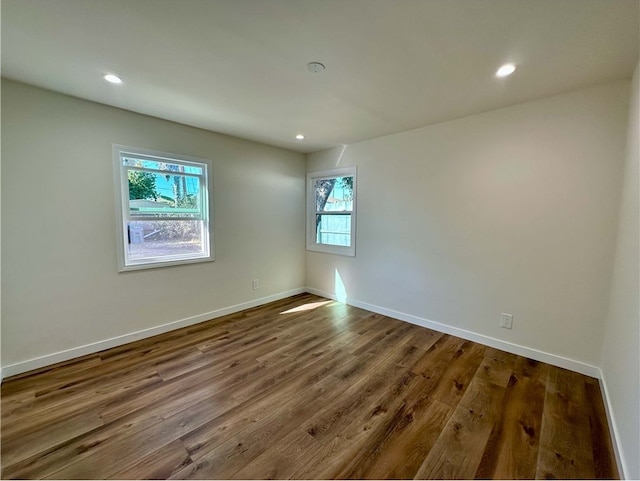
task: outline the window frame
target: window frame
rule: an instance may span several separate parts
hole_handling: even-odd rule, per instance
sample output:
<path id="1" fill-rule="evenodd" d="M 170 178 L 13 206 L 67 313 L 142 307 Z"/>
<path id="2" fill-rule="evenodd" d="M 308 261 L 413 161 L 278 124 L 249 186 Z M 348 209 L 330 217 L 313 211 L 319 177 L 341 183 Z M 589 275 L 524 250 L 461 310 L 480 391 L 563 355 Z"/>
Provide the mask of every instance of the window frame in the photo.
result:
<path id="1" fill-rule="evenodd" d="M 356 231 L 357 209 L 357 166 L 352 166 L 316 172 L 311 172 L 307 173 L 307 179 L 306 200 L 307 204 L 306 227 L 306 250 L 311 251 L 353 257 L 356 255 Z M 315 191 L 314 184 L 317 179 L 324 179 L 339 178 L 342 177 L 353 177 L 353 206 L 349 215 L 351 216 L 351 231 L 350 236 L 351 242 L 351 246 L 341 246 L 317 243 L 316 218 L 316 214 L 323 214 L 316 211 Z"/>
<path id="2" fill-rule="evenodd" d="M 112 144 L 114 182 L 115 190 L 118 272 L 124 272 L 214 261 L 213 222 L 212 187 L 211 162 L 206 159 L 116 144 Z M 202 230 L 204 254 L 193 255 L 169 256 L 132 260 L 128 258 L 128 222 L 137 220 L 130 218 L 128 170 L 150 171 L 146 169 L 133 168 L 123 165 L 123 156 L 139 157 L 153 161 L 189 166 L 196 166 L 203 169 L 200 181 L 202 216 Z M 186 220 L 182 217 L 166 219 L 159 217 L 154 220 L 175 221 Z M 189 176 L 198 176 L 198 174 L 189 174 Z"/>

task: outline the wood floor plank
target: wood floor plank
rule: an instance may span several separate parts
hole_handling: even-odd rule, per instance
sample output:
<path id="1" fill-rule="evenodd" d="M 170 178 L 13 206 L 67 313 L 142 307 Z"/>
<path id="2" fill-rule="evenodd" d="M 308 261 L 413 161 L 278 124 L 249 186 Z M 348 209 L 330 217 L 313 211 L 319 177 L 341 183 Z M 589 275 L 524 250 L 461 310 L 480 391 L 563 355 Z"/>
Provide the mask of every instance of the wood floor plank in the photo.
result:
<path id="1" fill-rule="evenodd" d="M 14 476 L 23 477 L 25 472 L 37 472 L 39 478 L 65 465 L 65 456 L 72 455 L 76 458 L 89 456 L 95 449 L 110 439 L 118 442 L 136 429 L 143 429 L 150 425 L 161 421 L 203 400 L 211 403 L 216 401 L 210 397 L 212 382 L 221 381 L 228 389 L 240 382 L 247 382 L 248 373 L 261 372 L 264 367 L 249 359 L 246 363 L 232 363 L 224 369 L 212 372 L 199 370 L 196 375 L 167 382 L 168 389 L 154 388 L 141 396 L 133 396 L 125 407 L 119 402 L 117 415 L 99 406 L 102 419 L 109 419 L 107 432 L 92 435 L 85 439 L 81 438 L 72 442 L 60 452 L 45 453 L 42 458 L 30 459 L 27 463 L 11 466 L 5 471 L 15 473 Z M 224 399 L 224 388 L 221 394 L 223 402 L 232 403 L 236 402 L 231 398 Z M 143 409 L 149 406 L 154 406 L 146 414 Z"/>
<path id="2" fill-rule="evenodd" d="M 427 350 L 414 364 L 409 370 L 414 373 L 421 376 L 426 379 L 432 379 L 435 385 L 445 373 L 451 361 L 455 357 L 459 357 L 462 353 L 461 348 L 465 341 L 459 338 L 451 336 L 443 336 L 427 349 Z"/>
<path id="3" fill-rule="evenodd" d="M 383 324 L 387 324 L 383 330 L 374 330 L 372 336 L 368 333 L 363 334 L 359 342 L 356 342 L 354 346 L 352 346 L 351 351 L 355 356 L 366 353 L 374 353 L 383 350 L 388 345 L 403 337 L 404 334 L 410 330 L 410 325 L 406 324 L 400 324 L 396 322 L 389 324 L 385 322 L 386 318 L 382 317 L 379 322 Z"/>
<path id="4" fill-rule="evenodd" d="M 278 344 L 278 338 L 267 336 L 268 340 L 246 347 L 237 346 L 235 350 L 222 350 L 215 353 L 215 362 L 210 363 L 216 370 L 199 368 L 189 374 L 190 384 L 195 386 L 214 383 L 218 391 L 228 389 L 230 385 L 233 385 L 259 373 L 263 376 L 267 375 L 269 369 L 273 369 L 284 364 L 285 360 L 278 364 L 271 366 L 253 361 L 254 356 L 275 348 Z M 153 402 L 152 398 L 170 395 L 183 389 L 181 379 L 177 378 L 175 383 L 160 386 L 160 392 L 150 391 L 143 396 L 132 400 L 138 405 L 143 405 Z M 119 403 L 101 410 L 101 415 L 107 420 L 112 419 L 131 409 L 131 404 Z M 233 377 L 221 376 L 220 365 L 224 363 L 224 368 L 234 375 Z M 230 371 L 242 363 L 246 369 Z M 249 353 L 249 363 L 245 362 L 247 358 L 244 353 Z M 316 356 L 321 355 L 317 352 L 311 355 Z M 255 386 L 250 386 L 249 389 L 255 389 Z M 289 365 L 288 370 L 293 369 Z"/>
<path id="5" fill-rule="evenodd" d="M 486 377 L 478 375 L 473 378 L 444 429 L 418 471 L 415 475 L 415 479 L 468 479 L 473 478 L 482 459 L 491 431 L 502 415 L 501 410 L 505 391 L 504 387 L 489 381 Z M 477 371 L 481 373 L 486 372 L 481 365 Z"/>
<path id="6" fill-rule="evenodd" d="M 55 370 L 49 366 L 5 379 L 2 384 L 2 396 L 8 395 L 23 390 L 36 391 L 50 384 L 64 382 L 70 379 L 75 379 L 80 374 L 101 365 L 102 361 L 97 353 L 58 363 Z"/>
<path id="7" fill-rule="evenodd" d="M 330 372 L 348 360 L 349 353 L 333 354 L 333 359 L 329 362 L 322 362 L 315 364 L 313 369 L 308 369 L 295 378 L 292 382 L 272 396 L 266 395 L 254 396 L 223 415 L 182 437 L 183 442 L 193 459 L 199 459 L 205 457 L 234 435 L 240 434 L 249 427 L 255 425 L 266 418 L 283 405 L 287 406 L 288 402 L 310 389 L 307 394 L 313 398 L 322 394 L 324 384 L 320 383 L 326 378 L 330 378 Z"/>
<path id="8" fill-rule="evenodd" d="M 455 407 L 461 399 L 484 357 L 485 347 L 471 341 L 466 341 L 461 346 L 452 359 L 450 364 L 438 386 L 432 396 L 436 399 L 450 406 Z"/>
<path id="9" fill-rule="evenodd" d="M 287 437 L 276 444 L 275 446 L 256 458 L 242 469 L 229 478 L 232 479 L 287 479 L 292 468 L 298 466 L 312 453 L 317 449 L 318 444 L 316 440 L 304 430 L 300 429 L 294 429 Z"/>
<path id="10" fill-rule="evenodd" d="M 341 317 L 341 319 L 346 325 L 341 327 L 336 327 L 332 325 L 326 325 L 322 327 L 317 326 L 312 329 L 307 328 L 303 329 L 304 335 L 295 337 L 294 339 L 288 339 L 286 343 L 280 342 L 283 345 L 264 354 L 260 353 L 256 360 L 262 363 L 269 363 L 273 364 L 285 360 L 299 357 L 314 352 L 318 353 L 327 348 L 336 349 L 350 345 L 358 336 L 350 330 L 347 326 L 355 327 L 360 325 L 367 320 L 358 315 Z"/>
<path id="11" fill-rule="evenodd" d="M 2 419 L 14 419 L 23 413 L 32 409 L 35 398 L 35 390 L 23 390 L 10 394 L 2 395 L 0 407 Z"/>
<path id="12" fill-rule="evenodd" d="M 230 437 L 225 441 L 211 450 L 198 449 L 189 453 L 197 464 L 189 472 L 188 479 L 228 479 L 276 443 L 308 418 L 334 395 L 340 395 L 347 386 L 331 376 L 326 376 L 321 381 L 298 394 L 300 402 L 285 401 L 278 407 Z"/>
<path id="13" fill-rule="evenodd" d="M 360 412 L 376 411 L 379 406 L 378 399 L 391 389 L 406 382 L 413 374 L 400 375 L 404 369 L 395 362 L 399 352 L 401 356 L 403 351 L 399 350 L 391 354 L 381 362 L 376 364 L 372 371 L 370 364 L 354 376 L 355 370 L 347 370 L 353 378 L 351 385 L 342 398 L 338 398 L 318 412 L 302 427 L 317 440 L 326 440 L 332 438 L 353 421 L 353 416 Z M 393 383 L 388 382 L 394 379 Z"/>
<path id="14" fill-rule="evenodd" d="M 510 377 L 503 400 L 502 414 L 494 425 L 492 432 L 475 476 L 479 478 L 508 479 L 534 479 L 536 471 L 542 415 L 545 398 L 545 388 L 549 365 L 519 357 L 514 365 L 514 371 Z"/>
<path id="15" fill-rule="evenodd" d="M 301 383 L 288 385 L 284 391 L 280 391 L 279 395 L 284 395 L 284 399 L 297 393 L 306 385 L 309 385 L 325 376 L 329 375 L 336 372 L 343 374 L 337 377 L 331 376 L 342 383 L 340 384 L 345 388 L 349 386 L 348 381 L 353 381 L 357 375 L 362 375 L 364 370 L 360 367 L 364 364 L 367 370 L 372 371 L 385 362 L 387 358 L 383 356 L 378 358 L 377 362 L 368 364 L 362 362 L 362 359 L 357 358 L 350 362 L 345 363 L 346 357 L 334 358 L 335 366 L 325 363 L 317 365 L 322 369 L 313 371 L 308 379 L 301 378 Z M 203 457 L 209 452 L 211 447 L 217 446 L 215 433 L 211 431 L 209 427 L 203 426 L 203 429 L 199 430 L 184 438 L 184 441 L 188 448 L 191 455 L 196 459 Z M 214 475 L 210 471 L 210 467 L 213 463 L 207 462 L 197 469 L 206 477 Z M 399 352 L 401 352 L 400 348 L 395 348 L 389 352 L 390 361 L 387 363 L 395 367 L 395 361 Z M 219 432 L 219 426 L 212 425 L 216 432 Z M 237 432 L 240 426 L 234 426 Z M 340 394 L 336 389 L 335 394 Z M 344 354 L 351 356 L 347 353 Z"/>
<path id="16" fill-rule="evenodd" d="M 561 478 L 570 479 L 591 479 L 595 477 L 595 470 L 593 456 L 591 434 L 587 404 L 584 377 L 566 370 L 550 366 L 548 378 L 541 430 L 538 463 L 536 475 L 536 479 L 548 479 L 559 474 Z"/>
<path id="17" fill-rule="evenodd" d="M 101 382 L 93 383 L 76 388 L 52 392 L 46 395 L 35 397 L 29 408 L 3 423 L 3 432 L 8 436 L 23 436 L 30 432 L 41 429 L 44 425 L 61 421 L 70 415 L 86 412 L 96 411 L 98 407 L 117 399 L 135 395 L 161 383 L 161 378 L 154 372 L 147 372 L 143 371 L 129 376 L 116 376 L 110 379 L 101 379 Z"/>
<path id="18" fill-rule="evenodd" d="M 485 447 L 491 433 L 493 422 L 478 412 L 460 405 L 454 412 L 448 421 L 433 447 L 430 451 L 416 474 L 414 479 L 472 479 L 482 458 Z"/>
<path id="19" fill-rule="evenodd" d="M 589 419 L 595 472 L 594 477 L 598 479 L 605 479 L 609 478 L 618 479 L 620 478 L 608 426 L 606 422 L 607 418 L 602 394 L 599 383 L 596 379 L 590 378 L 586 378 L 585 383 L 585 387 L 587 399 L 587 407 L 589 411 Z"/>
<path id="20" fill-rule="evenodd" d="M 2 462 L 9 465 L 25 459 L 32 455 L 46 450 L 63 443 L 69 438 L 72 438 L 92 430 L 102 425 L 102 421 L 97 413 L 85 412 L 77 415 L 73 415 L 53 423 L 48 423 L 46 431 L 39 429 L 3 440 L 2 445 Z"/>
<path id="21" fill-rule="evenodd" d="M 352 468 L 352 464 L 363 456 L 369 442 L 378 439 L 388 424 L 395 424 L 399 419 L 398 412 L 404 404 L 403 395 L 414 390 L 421 379 L 412 373 L 407 373 L 390 385 L 382 386 L 378 391 L 360 392 L 357 410 L 351 410 L 349 415 L 345 416 L 343 411 L 326 413 L 313 421 L 306 431 L 323 444 L 312 459 L 294 473 L 292 477 L 298 479 L 318 478 L 323 479 L 343 479 Z"/>
<path id="22" fill-rule="evenodd" d="M 131 433 L 162 421 L 162 417 L 150 414 L 141 417 L 137 412 L 120 419 L 116 422 L 107 424 L 101 429 L 91 431 L 82 436 L 69 439 L 66 443 L 59 445 L 56 449 L 44 450 L 17 463 L 8 465 L 3 462 L 2 479 L 41 479 L 62 468 L 72 460 L 79 460 L 84 458 L 95 449 L 105 442 L 112 440 L 116 442 L 120 439 L 127 437 Z"/>
<path id="23" fill-rule="evenodd" d="M 478 413 L 486 419 L 496 422 L 502 418 L 503 414 L 503 403 L 506 386 L 502 386 L 489 381 L 481 376 L 475 376 L 470 383 L 459 403 L 458 407 L 466 408 Z"/>
<path id="24" fill-rule="evenodd" d="M 180 440 L 175 440 L 147 456 L 142 458 L 136 463 L 112 474 L 108 479 L 168 479 L 178 471 L 192 463 L 192 462 L 184 446 Z"/>
<path id="25" fill-rule="evenodd" d="M 413 479 L 424 460 L 433 447 L 443 428 L 450 416 L 452 410 L 449 406 L 426 396 L 419 398 L 414 402 L 402 406 L 395 417 L 397 421 L 388 423 L 384 432 L 375 443 L 372 443 L 360 458 L 350 466 L 344 477 L 351 479 Z"/>
<path id="26" fill-rule="evenodd" d="M 7 379 L 1 386 L 1 477 L 15 479 L 84 478 L 88 479 L 315 478 L 409 479 L 414 477 L 521 478 L 583 477 L 616 478 L 618 474 L 598 382 L 594 379 L 310 294 L 302 294 Z"/>
<path id="27" fill-rule="evenodd" d="M 355 403 L 347 406 L 340 406 L 336 411 L 328 410 L 327 414 L 322 413 L 314 419 L 308 431 L 318 439 L 330 439 L 324 448 L 319 449 L 317 454 L 312 461 L 293 474 L 294 478 L 305 478 L 311 475 L 330 478 L 351 476 L 359 477 L 369 460 L 370 455 L 388 436 L 400 424 L 409 422 L 413 416 L 411 410 L 427 401 L 427 397 L 437 390 L 445 377 L 446 370 L 430 371 L 424 368 L 425 363 L 424 359 L 429 358 L 433 366 L 467 363 L 467 359 L 462 356 L 462 343 L 452 337 L 439 344 L 435 342 L 414 365 L 420 374 L 410 371 L 392 384 L 386 383 L 387 389 L 376 396 L 367 391 L 362 402 L 362 394 Z M 355 419 L 344 414 L 356 413 Z M 360 446 L 353 439 L 361 439 Z"/>
<path id="28" fill-rule="evenodd" d="M 485 357 L 481 364 L 476 376 L 498 385 L 506 387 L 513 371 L 514 365 L 516 360 L 516 356 L 512 355 L 508 357 L 496 358 L 490 355 L 486 351 Z"/>
<path id="29" fill-rule="evenodd" d="M 221 414 L 225 408 L 213 405 L 208 399 L 165 419 L 119 440 L 109 439 L 94 449 L 86 456 L 74 459 L 58 470 L 45 477 L 47 479 L 74 479 L 107 478 L 113 475 L 117 470 L 133 465 L 141 458 L 149 455 L 159 449 Z"/>

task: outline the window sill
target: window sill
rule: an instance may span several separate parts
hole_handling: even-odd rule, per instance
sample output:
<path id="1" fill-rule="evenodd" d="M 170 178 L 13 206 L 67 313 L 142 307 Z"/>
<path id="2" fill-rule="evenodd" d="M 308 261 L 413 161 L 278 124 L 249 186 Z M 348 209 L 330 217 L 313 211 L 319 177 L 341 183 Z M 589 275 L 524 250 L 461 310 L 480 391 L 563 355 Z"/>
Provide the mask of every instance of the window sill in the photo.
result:
<path id="1" fill-rule="evenodd" d="M 208 262 L 212 262 L 215 260 L 213 256 L 206 256 L 200 257 L 187 258 L 165 261 L 151 262 L 147 262 L 136 264 L 124 265 L 120 265 L 119 272 L 123 272 L 134 271 L 175 266 L 199 263 Z"/>
<path id="2" fill-rule="evenodd" d="M 311 244 L 306 247 L 307 251 L 317 252 L 321 253 L 337 255 L 345 256 L 350 257 L 355 257 L 355 246 L 351 247 L 334 246 L 330 245 L 316 244 Z"/>

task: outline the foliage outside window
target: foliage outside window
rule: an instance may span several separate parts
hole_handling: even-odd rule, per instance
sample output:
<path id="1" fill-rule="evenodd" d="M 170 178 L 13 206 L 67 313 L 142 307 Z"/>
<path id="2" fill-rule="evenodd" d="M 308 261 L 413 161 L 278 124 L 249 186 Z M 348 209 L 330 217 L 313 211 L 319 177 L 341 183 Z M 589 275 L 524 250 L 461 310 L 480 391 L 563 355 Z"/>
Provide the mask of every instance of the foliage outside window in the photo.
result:
<path id="1" fill-rule="evenodd" d="M 118 206 L 119 254 L 120 271 L 213 260 L 210 229 L 207 163 L 199 159 L 193 159 L 173 155 L 118 146 L 114 146 L 114 155 Z"/>
<path id="2" fill-rule="evenodd" d="M 351 167 L 307 174 L 307 250 L 351 256 L 355 256 L 356 174 L 356 167 Z"/>

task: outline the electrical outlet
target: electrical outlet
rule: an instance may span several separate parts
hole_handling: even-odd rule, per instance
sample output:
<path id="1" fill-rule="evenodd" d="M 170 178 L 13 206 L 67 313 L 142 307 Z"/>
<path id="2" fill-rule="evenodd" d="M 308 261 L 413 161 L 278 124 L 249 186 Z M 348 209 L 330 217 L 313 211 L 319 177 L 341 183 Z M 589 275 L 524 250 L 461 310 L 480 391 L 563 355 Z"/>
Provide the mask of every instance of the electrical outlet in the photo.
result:
<path id="1" fill-rule="evenodd" d="M 500 323 L 500 327 L 507 329 L 512 329 L 513 315 L 505 313 L 501 313 Z"/>
<path id="2" fill-rule="evenodd" d="M 258 279 L 254 279 L 253 281 L 252 279 L 252 289 L 254 290 L 258 290 L 259 288 L 259 281 Z"/>

